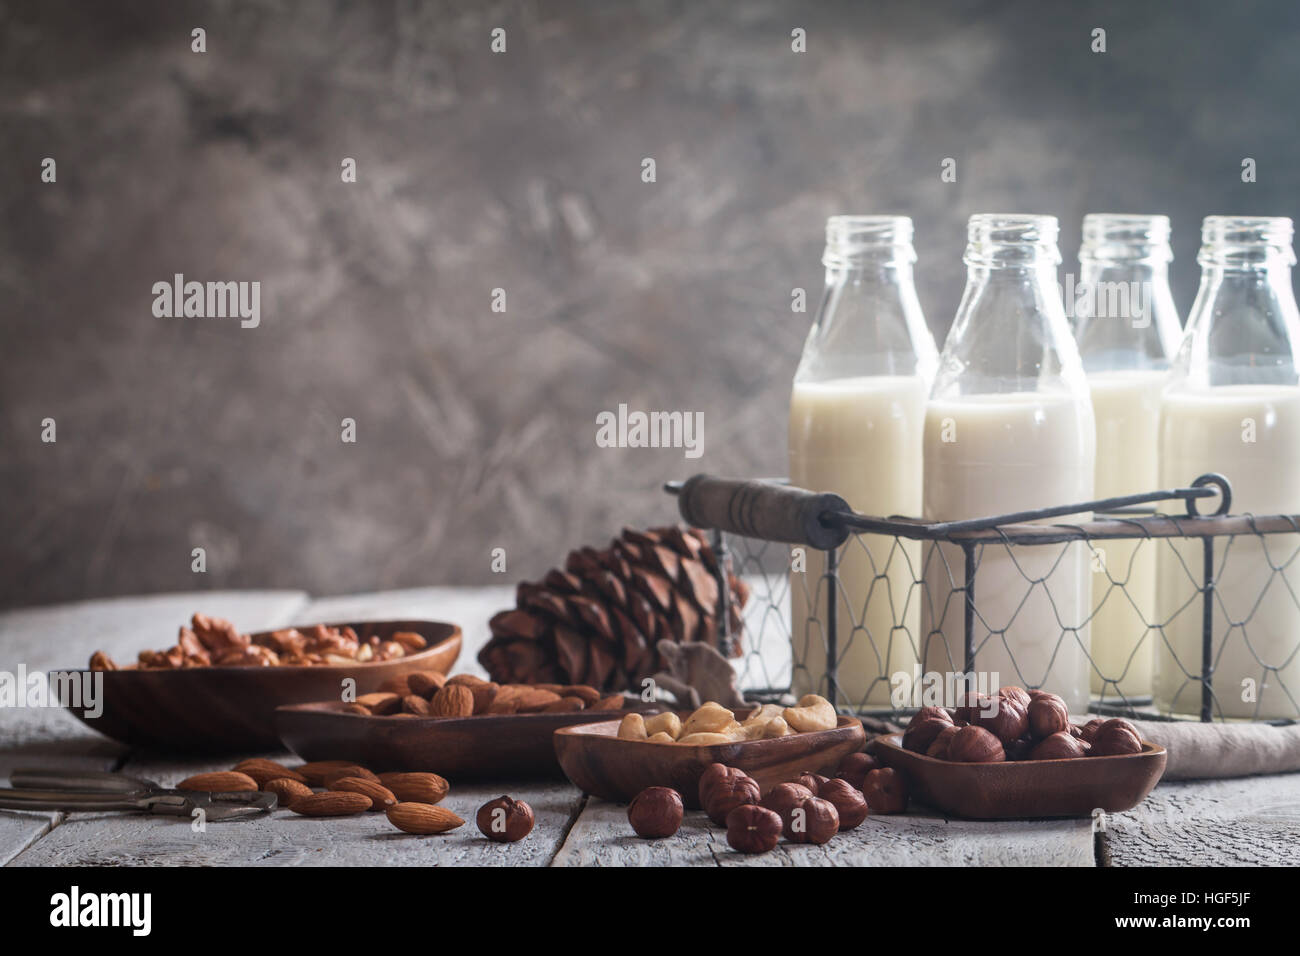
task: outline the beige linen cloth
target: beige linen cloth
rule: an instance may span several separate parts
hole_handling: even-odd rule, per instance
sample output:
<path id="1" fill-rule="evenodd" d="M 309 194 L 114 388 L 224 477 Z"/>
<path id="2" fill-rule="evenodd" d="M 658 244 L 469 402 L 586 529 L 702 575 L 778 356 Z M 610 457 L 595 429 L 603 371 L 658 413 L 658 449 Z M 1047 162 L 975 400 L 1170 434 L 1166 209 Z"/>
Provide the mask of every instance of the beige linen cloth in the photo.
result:
<path id="1" fill-rule="evenodd" d="M 1300 725 L 1285 726 L 1132 720 L 1142 739 L 1161 745 L 1168 751 L 1167 764 L 1162 780 L 1235 777 L 1258 774 L 1300 771 Z"/>

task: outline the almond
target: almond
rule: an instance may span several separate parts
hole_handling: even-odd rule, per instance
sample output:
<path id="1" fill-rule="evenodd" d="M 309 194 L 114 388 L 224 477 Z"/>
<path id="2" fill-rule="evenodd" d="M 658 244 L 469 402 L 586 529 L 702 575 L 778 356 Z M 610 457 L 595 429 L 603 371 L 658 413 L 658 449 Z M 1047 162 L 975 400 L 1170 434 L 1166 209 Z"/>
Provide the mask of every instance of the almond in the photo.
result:
<path id="1" fill-rule="evenodd" d="M 277 797 L 278 806 L 287 808 L 299 797 L 312 795 L 312 790 L 304 784 L 291 778 L 276 778 L 265 783 L 262 787 L 262 791 L 274 793 Z"/>
<path id="2" fill-rule="evenodd" d="M 583 701 L 585 706 L 589 706 L 593 705 L 599 701 L 601 697 L 600 692 L 594 688 L 586 685 L 570 685 L 561 689 L 560 694 L 565 697 L 577 697 Z"/>
<path id="3" fill-rule="evenodd" d="M 597 710 L 620 710 L 624 708 L 626 703 L 626 698 L 622 695 L 615 695 L 609 697 L 603 698 L 594 705 L 590 705 L 588 709 Z"/>
<path id="4" fill-rule="evenodd" d="M 287 778 L 305 784 L 306 780 L 301 774 L 269 759 L 259 758 L 252 758 L 240 762 L 232 770 L 243 773 L 252 778 L 261 788 L 268 782 L 275 779 Z"/>
<path id="5" fill-rule="evenodd" d="M 447 675 L 437 671 L 415 671 L 406 676 L 406 681 L 409 692 L 416 694 L 427 699 L 443 687 L 447 681 Z"/>
<path id="6" fill-rule="evenodd" d="M 375 692 L 370 694 L 365 694 L 358 697 L 355 702 L 367 707 L 374 715 L 385 715 L 398 712 L 401 707 L 401 696 L 394 693 Z"/>
<path id="7" fill-rule="evenodd" d="M 454 684 L 450 682 L 435 694 L 431 700 L 431 715 L 441 717 L 464 717 L 471 716 L 474 712 L 474 695 L 471 689 L 463 684 Z"/>
<path id="8" fill-rule="evenodd" d="M 337 771 L 357 767 L 354 762 L 341 760 L 311 761 L 295 768 L 310 786 L 324 786 L 326 776 L 337 775 Z"/>
<path id="9" fill-rule="evenodd" d="M 470 686 L 489 683 L 485 679 L 469 674 L 458 674 L 448 678 L 446 684 Z"/>
<path id="10" fill-rule="evenodd" d="M 470 689 L 473 696 L 473 714 L 485 714 L 499 690 L 499 684 L 490 682 L 483 684 L 470 685 Z"/>
<path id="11" fill-rule="evenodd" d="M 532 688 L 520 693 L 518 708 L 520 713 L 538 712 L 553 703 L 557 702 L 561 699 L 559 695 L 551 691 L 538 688 Z"/>
<path id="12" fill-rule="evenodd" d="M 416 632 L 406 631 L 400 631 L 392 634 L 390 640 L 395 642 L 401 645 L 410 653 L 423 649 L 428 646 L 427 640 L 420 634 Z"/>
<path id="13" fill-rule="evenodd" d="M 402 708 L 404 713 L 412 715 L 422 716 L 426 716 L 430 714 L 430 705 L 428 700 L 417 694 L 410 694 L 402 699 Z"/>
<path id="14" fill-rule="evenodd" d="M 371 797 L 360 793 L 340 791 L 329 791 L 322 793 L 316 793 L 296 798 L 289 807 L 290 811 L 306 816 L 318 817 L 351 815 L 363 812 L 371 808 L 373 802 Z"/>
<path id="15" fill-rule="evenodd" d="M 514 714 L 518 712 L 519 706 L 519 696 L 516 694 L 507 694 L 499 692 L 490 705 L 487 711 L 488 714 L 499 715 Z"/>
<path id="16" fill-rule="evenodd" d="M 402 802 L 388 808 L 386 812 L 387 818 L 395 827 L 408 833 L 419 834 L 439 834 L 458 828 L 464 824 L 464 820 L 445 808 L 422 803 Z"/>
<path id="17" fill-rule="evenodd" d="M 542 709 L 542 713 L 553 713 L 574 712 L 584 710 L 585 706 L 583 700 L 575 696 L 566 696 L 546 706 Z"/>
<path id="18" fill-rule="evenodd" d="M 378 689 L 379 693 L 391 693 L 403 696 L 410 692 L 411 688 L 408 685 L 408 681 L 406 676 L 400 676 L 389 678 L 382 682 Z"/>
<path id="19" fill-rule="evenodd" d="M 365 716 L 371 716 L 372 712 L 365 706 L 355 702 L 351 702 L 344 705 L 341 712 Z"/>
<path id="20" fill-rule="evenodd" d="M 202 792 L 231 792 L 254 791 L 259 789 L 257 782 L 250 776 L 242 772 L 227 771 L 221 772 L 200 773 L 186 778 L 176 785 L 175 789 Z"/>
<path id="21" fill-rule="evenodd" d="M 375 781 L 379 778 L 371 771 L 364 767 L 357 764 L 344 764 L 325 773 L 321 784 L 328 788 L 337 780 L 349 777 L 355 777 Z"/>
<path id="22" fill-rule="evenodd" d="M 377 781 L 358 777 L 345 777 L 334 780 L 330 787 L 330 791 L 341 792 L 348 792 L 360 794 L 369 797 L 372 803 L 370 810 L 382 810 L 397 804 L 397 799 L 392 792 Z"/>
<path id="23" fill-rule="evenodd" d="M 393 793 L 399 801 L 432 804 L 438 803 L 447 795 L 449 788 L 448 781 L 437 774 L 424 772 L 394 772 L 379 775 L 379 782 Z"/>

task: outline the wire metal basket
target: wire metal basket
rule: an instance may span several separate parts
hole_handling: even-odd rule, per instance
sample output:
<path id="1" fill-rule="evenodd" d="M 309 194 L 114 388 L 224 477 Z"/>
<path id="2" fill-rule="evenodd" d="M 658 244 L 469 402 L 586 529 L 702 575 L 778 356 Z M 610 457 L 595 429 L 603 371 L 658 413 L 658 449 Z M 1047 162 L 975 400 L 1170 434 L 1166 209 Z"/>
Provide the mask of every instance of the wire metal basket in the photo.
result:
<path id="1" fill-rule="evenodd" d="M 719 640 L 724 651 L 743 641 L 738 667 L 740 686 L 750 698 L 768 699 L 815 690 L 845 711 L 897 719 L 916 709 L 891 685 L 891 661 L 928 662 L 936 652 L 973 681 L 983 657 L 1010 659 L 1013 672 L 1002 681 L 1034 688 L 1041 683 L 1012 652 L 1006 633 L 1028 601 L 1038 601 L 1054 615 L 1059 634 L 1045 642 L 1053 662 L 1063 653 L 1084 654 L 1095 685 L 1087 709 L 1100 714 L 1158 718 L 1294 723 L 1300 716 L 1300 625 L 1279 638 L 1278 625 L 1300 620 L 1300 515 L 1233 515 L 1231 483 L 1221 475 L 1207 473 L 1189 486 L 969 520 L 935 523 L 858 514 L 836 495 L 811 493 L 777 480 L 729 480 L 703 475 L 666 485 L 686 522 L 710 531 L 722 564 L 750 585 L 742 636 L 729 633 L 728 588 L 721 588 Z M 1087 639 L 1088 630 L 1115 601 L 1132 618 L 1132 655 L 1103 662 Z M 1159 658 L 1160 708 L 1149 694 L 1126 692 L 1131 670 L 1144 652 Z M 1134 570 L 1142 548 L 1159 568 L 1160 602 L 1135 599 Z M 1064 555 L 1083 547 L 1090 557 L 1091 582 L 1069 581 Z M 845 661 L 871 661 L 869 686 L 852 687 Z M 1161 514 L 1154 505 L 1182 501 L 1185 515 Z M 1026 596 L 1008 586 L 1008 568 L 1014 568 Z M 1202 515 L 1198 503 L 1218 497 L 1216 511 Z M 997 619 L 993 607 L 1012 608 L 1011 619 Z M 1087 518 L 1077 523 L 1048 523 L 1071 515 Z M 1120 562 L 1107 562 L 1107 548 L 1121 553 Z M 809 552 L 805 571 L 797 568 L 802 549 Z M 998 593 L 987 593 L 990 577 L 999 585 Z"/>

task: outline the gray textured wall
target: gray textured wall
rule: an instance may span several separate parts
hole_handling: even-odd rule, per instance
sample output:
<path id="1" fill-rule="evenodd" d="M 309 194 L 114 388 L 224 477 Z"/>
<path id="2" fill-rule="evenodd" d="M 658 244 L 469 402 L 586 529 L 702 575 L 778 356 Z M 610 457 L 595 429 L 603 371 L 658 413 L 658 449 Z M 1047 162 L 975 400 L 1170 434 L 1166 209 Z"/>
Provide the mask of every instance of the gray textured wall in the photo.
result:
<path id="1" fill-rule="evenodd" d="M 810 316 L 790 315 L 792 286 L 818 287 L 822 220 L 834 212 L 905 212 L 916 220 L 921 300 L 937 333 L 946 329 L 961 290 L 964 219 L 977 210 L 1057 213 L 1068 264 L 1084 211 L 1167 211 L 1175 220 L 1175 297 L 1185 311 L 1194 293 L 1199 218 L 1222 211 L 1296 216 L 1299 19 L 1293 5 L 1112 4 L 722 3 L 43 3 L 0 3 L 0 325 L 4 371 L 0 378 L 0 604 L 16 605 L 109 594 L 208 587 L 301 586 L 320 592 L 490 580 L 489 548 L 507 548 L 509 579 L 538 574 L 572 545 L 672 514 L 657 483 L 697 471 L 781 474 L 788 384 Z M 597 450 L 594 416 L 621 403 L 705 413 L 705 457 L 688 462 L 678 450 Z M 262 326 L 245 331 L 232 321 L 154 318 L 151 285 L 173 275 L 262 282 Z M 1241 157 L 1259 161 L 1259 183 L 1240 183 Z M 1090 53 L 1090 29 L 1108 29 L 1108 53 Z M 208 548 L 208 574 L 190 572 L 193 546 Z M 356 157 L 360 182 L 340 182 L 340 160 Z M 489 52 L 489 30 L 507 29 L 507 53 Z M 940 161 L 958 159 L 958 183 L 940 183 Z M 808 53 L 790 52 L 791 28 L 807 29 Z M 357 419 L 358 443 L 340 442 L 341 418 Z M 190 52 L 192 27 L 207 29 L 208 53 Z M 40 183 L 40 161 L 57 159 L 58 183 Z M 656 158 L 658 183 L 641 183 L 640 161 Z M 490 311 L 492 288 L 507 289 L 507 314 Z M 57 443 L 39 440 L 45 417 L 57 420 Z"/>

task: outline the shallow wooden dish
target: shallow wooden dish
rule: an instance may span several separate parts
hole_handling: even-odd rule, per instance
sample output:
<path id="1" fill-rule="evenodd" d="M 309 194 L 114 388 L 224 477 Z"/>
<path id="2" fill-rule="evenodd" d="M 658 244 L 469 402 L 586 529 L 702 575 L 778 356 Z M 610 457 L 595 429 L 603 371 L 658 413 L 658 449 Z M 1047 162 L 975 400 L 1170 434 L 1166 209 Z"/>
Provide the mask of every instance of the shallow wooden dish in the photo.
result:
<path id="1" fill-rule="evenodd" d="M 625 711 L 592 711 L 460 717 L 410 717 L 358 715 L 346 712 L 342 702 L 328 701 L 279 707 L 274 716 L 282 744 L 306 760 L 344 759 L 354 761 L 376 771 L 431 771 L 454 780 L 502 778 L 516 779 L 560 777 L 561 772 L 551 740 L 556 730 L 578 724 L 609 721 L 613 714 L 620 720 Z"/>
<path id="2" fill-rule="evenodd" d="M 881 763 L 904 773 L 912 796 L 944 812 L 971 819 L 1003 819 L 1090 816 L 1095 808 L 1113 812 L 1127 811 L 1142 802 L 1158 782 L 1165 769 L 1167 754 L 1165 748 L 1143 741 L 1143 752 L 1127 755 L 994 763 L 962 763 L 940 760 L 903 749 L 900 735 L 877 737 L 874 754 Z"/>
<path id="3" fill-rule="evenodd" d="M 331 623 L 331 627 L 351 626 L 363 640 L 373 635 L 384 637 L 398 631 L 418 631 L 430 645 L 416 654 L 395 660 L 345 665 L 257 667 L 207 667 L 176 670 L 120 670 L 103 672 L 102 715 L 89 719 L 80 707 L 69 707 L 88 727 L 126 744 L 182 754 L 253 752 L 279 749 L 279 739 L 275 727 L 275 709 L 281 705 L 339 697 L 343 679 L 354 678 L 358 695 L 377 690 L 385 680 L 419 670 L 449 671 L 459 656 L 462 640 L 460 628 L 454 624 L 419 620 Z"/>
<path id="4" fill-rule="evenodd" d="M 615 802 L 628 802 L 648 786 L 667 786 L 679 791 L 686 806 L 698 809 L 698 781 L 704 770 L 715 762 L 743 770 L 757 781 L 764 793 L 777 783 L 791 781 L 804 771 L 823 772 L 833 769 L 845 755 L 862 749 L 866 735 L 859 719 L 840 716 L 837 728 L 772 739 L 699 746 L 618 739 L 619 720 L 558 729 L 554 735 L 554 749 L 567 778 L 585 792 Z"/>

